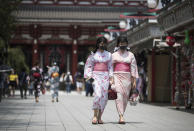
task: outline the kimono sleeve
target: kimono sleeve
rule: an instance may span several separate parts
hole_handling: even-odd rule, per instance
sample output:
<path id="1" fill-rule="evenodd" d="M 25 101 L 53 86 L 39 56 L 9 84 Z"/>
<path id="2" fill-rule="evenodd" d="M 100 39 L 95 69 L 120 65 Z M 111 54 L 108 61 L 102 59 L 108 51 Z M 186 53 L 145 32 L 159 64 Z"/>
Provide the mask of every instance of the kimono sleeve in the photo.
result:
<path id="1" fill-rule="evenodd" d="M 93 59 L 93 55 L 90 55 L 87 59 L 85 64 L 84 73 L 84 78 L 88 78 L 92 77 L 93 71 L 94 62 Z"/>
<path id="2" fill-rule="evenodd" d="M 136 60 L 134 55 L 131 53 L 131 74 L 133 77 L 138 78 L 139 77 L 138 72 Z"/>
<path id="3" fill-rule="evenodd" d="M 112 77 L 113 75 L 113 64 L 112 57 L 111 53 L 109 53 L 110 59 L 108 62 L 108 66 L 109 76 Z"/>

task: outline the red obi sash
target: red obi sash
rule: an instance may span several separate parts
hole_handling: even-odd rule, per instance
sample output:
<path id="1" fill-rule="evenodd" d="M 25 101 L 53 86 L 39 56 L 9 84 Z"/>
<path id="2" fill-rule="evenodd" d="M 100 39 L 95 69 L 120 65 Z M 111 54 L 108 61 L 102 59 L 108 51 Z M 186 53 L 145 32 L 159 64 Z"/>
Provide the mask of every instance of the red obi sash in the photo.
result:
<path id="1" fill-rule="evenodd" d="M 98 62 L 96 63 L 95 63 L 94 67 L 94 71 L 108 71 L 108 69 L 107 62 Z"/>
<path id="2" fill-rule="evenodd" d="M 121 62 L 117 62 L 116 64 L 115 62 L 114 71 L 130 72 L 131 71 L 130 67 L 130 63 Z"/>

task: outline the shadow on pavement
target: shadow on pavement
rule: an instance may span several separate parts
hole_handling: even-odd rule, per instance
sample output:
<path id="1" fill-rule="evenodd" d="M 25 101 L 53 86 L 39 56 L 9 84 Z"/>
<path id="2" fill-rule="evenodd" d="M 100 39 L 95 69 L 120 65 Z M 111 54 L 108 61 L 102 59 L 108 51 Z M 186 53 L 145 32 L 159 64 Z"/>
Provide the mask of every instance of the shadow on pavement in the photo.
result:
<path id="1" fill-rule="evenodd" d="M 144 124 L 144 122 L 127 122 L 125 121 L 126 124 Z M 104 122 L 104 124 L 116 124 L 123 125 L 118 123 L 118 122 Z"/>
<path id="2" fill-rule="evenodd" d="M 179 110 L 178 108 L 177 110 L 175 105 L 174 107 L 171 103 L 142 103 L 142 104 L 155 106 L 164 107 L 172 110 L 177 111 L 188 113 L 194 114 L 194 107 L 193 107 L 190 109 L 185 109 L 185 107 L 184 106 L 180 106 Z"/>

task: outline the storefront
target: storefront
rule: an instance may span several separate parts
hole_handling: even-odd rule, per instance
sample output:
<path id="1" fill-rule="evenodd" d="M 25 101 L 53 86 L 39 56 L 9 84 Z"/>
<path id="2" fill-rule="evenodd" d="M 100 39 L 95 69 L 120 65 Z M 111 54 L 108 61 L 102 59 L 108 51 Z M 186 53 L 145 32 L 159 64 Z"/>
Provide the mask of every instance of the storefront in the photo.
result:
<path id="1" fill-rule="evenodd" d="M 172 103 L 178 105 L 185 105 L 185 109 L 186 108 L 190 109 L 193 102 L 194 96 L 193 90 L 194 92 L 194 39 L 193 41 L 194 35 L 194 1 L 192 0 L 186 0 L 181 2 L 172 4 L 169 6 L 163 9 L 159 12 L 158 22 L 163 28 L 166 33 L 170 36 L 176 37 L 175 38 L 176 42 L 180 43 L 181 45 L 179 48 L 173 49 L 177 51 L 175 51 L 175 57 L 176 55 L 178 56 L 173 58 L 173 63 L 172 67 L 173 72 L 171 75 L 171 77 L 173 81 L 171 86 L 175 86 L 176 87 L 172 94 L 173 96 Z"/>

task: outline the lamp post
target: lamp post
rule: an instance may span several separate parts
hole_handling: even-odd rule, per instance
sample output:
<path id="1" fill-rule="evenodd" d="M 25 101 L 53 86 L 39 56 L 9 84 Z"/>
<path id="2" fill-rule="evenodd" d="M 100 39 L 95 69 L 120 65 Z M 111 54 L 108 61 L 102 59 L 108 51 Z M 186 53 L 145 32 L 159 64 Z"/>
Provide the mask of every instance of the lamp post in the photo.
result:
<path id="1" fill-rule="evenodd" d="M 128 26 L 127 25 L 126 21 L 120 21 L 119 23 L 119 27 L 122 29 L 124 29 Z"/>
<path id="2" fill-rule="evenodd" d="M 148 8 L 156 8 L 158 6 L 159 0 L 147 0 L 148 6 Z"/>

